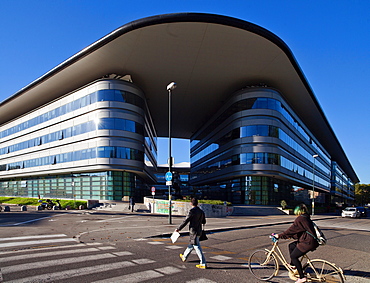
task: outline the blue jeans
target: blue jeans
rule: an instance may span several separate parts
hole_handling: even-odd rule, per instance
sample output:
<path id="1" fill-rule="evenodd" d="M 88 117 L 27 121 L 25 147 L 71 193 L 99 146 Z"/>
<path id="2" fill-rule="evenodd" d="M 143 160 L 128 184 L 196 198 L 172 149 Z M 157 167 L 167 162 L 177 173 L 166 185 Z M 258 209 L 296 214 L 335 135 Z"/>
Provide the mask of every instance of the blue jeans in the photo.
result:
<path id="1" fill-rule="evenodd" d="M 200 245 L 199 236 L 196 236 L 195 243 L 194 245 L 190 244 L 188 246 L 183 255 L 186 260 L 187 258 L 192 251 L 194 249 L 195 249 L 196 253 L 200 260 L 200 264 L 202 265 L 206 265 L 206 261 Z"/>

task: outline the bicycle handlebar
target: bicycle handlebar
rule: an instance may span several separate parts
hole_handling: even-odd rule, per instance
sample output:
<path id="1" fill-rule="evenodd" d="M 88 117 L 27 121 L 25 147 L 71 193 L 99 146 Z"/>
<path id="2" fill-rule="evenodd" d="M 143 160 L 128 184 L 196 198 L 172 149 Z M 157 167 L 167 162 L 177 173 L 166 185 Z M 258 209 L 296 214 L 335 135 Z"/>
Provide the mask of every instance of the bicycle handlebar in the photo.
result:
<path id="1" fill-rule="evenodd" d="M 278 238 L 275 237 L 271 235 L 268 237 L 271 239 L 273 243 L 278 242 Z"/>

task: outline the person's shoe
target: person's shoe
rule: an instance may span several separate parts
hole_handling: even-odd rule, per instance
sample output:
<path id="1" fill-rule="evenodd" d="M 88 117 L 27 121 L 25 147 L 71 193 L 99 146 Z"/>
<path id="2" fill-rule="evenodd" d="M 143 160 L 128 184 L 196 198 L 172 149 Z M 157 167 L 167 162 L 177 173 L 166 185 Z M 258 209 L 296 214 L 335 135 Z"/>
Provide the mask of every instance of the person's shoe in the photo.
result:
<path id="1" fill-rule="evenodd" d="M 204 264 L 199 264 L 195 266 L 198 268 L 201 269 L 205 269 L 208 267 Z"/>
<path id="2" fill-rule="evenodd" d="M 304 276 L 304 278 L 300 278 L 295 281 L 296 283 L 300 283 L 307 282 L 307 280 Z"/>
<path id="3" fill-rule="evenodd" d="M 298 273 L 297 268 L 295 266 L 291 265 L 288 266 L 292 269 L 288 271 L 294 275 L 297 275 Z"/>
<path id="4" fill-rule="evenodd" d="M 182 261 L 185 262 L 186 260 L 186 259 L 183 254 L 181 254 L 179 255 Z"/>

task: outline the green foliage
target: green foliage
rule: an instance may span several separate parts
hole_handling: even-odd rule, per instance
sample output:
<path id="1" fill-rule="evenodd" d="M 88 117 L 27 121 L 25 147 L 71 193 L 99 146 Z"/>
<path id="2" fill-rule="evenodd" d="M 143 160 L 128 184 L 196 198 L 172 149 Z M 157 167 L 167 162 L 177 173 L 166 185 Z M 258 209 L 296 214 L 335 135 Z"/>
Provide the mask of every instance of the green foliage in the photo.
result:
<path id="1" fill-rule="evenodd" d="M 224 205 L 224 201 L 218 200 L 198 200 L 198 203 L 208 204 L 217 205 Z M 174 201 L 186 202 L 190 202 L 190 199 L 177 199 Z M 227 206 L 232 206 L 232 203 L 231 202 L 227 202 Z"/>
<path id="2" fill-rule="evenodd" d="M 370 203 L 370 184 L 356 184 L 355 187 L 355 200 L 356 204 L 361 205 L 365 205 Z"/>
<path id="3" fill-rule="evenodd" d="M 66 206 L 70 206 L 73 209 L 78 209 L 81 204 L 82 206 L 83 204 L 84 208 L 87 208 L 87 201 L 83 201 L 77 200 L 76 201 L 72 200 L 61 200 L 60 202 L 62 207 L 65 208 Z"/>
<path id="4" fill-rule="evenodd" d="M 28 205 L 35 206 L 39 205 L 38 200 L 39 199 L 33 198 L 28 198 L 10 197 L 0 197 L 0 203 L 7 203 L 11 204 Z"/>
<path id="5" fill-rule="evenodd" d="M 287 202 L 285 200 L 281 200 L 281 205 L 282 209 L 286 209 L 287 205 Z"/>
<path id="6" fill-rule="evenodd" d="M 35 198 L 30 198 L 10 197 L 0 197 L 0 203 L 16 204 L 23 205 L 36 206 L 40 205 L 39 199 Z M 72 200 L 68 200 L 60 199 L 60 203 L 63 209 L 67 206 L 70 206 L 71 209 L 78 209 L 80 205 L 83 205 L 86 209 L 87 205 L 87 201 L 76 200 L 76 201 Z M 55 199 L 50 199 L 56 204 L 57 204 Z M 46 202 L 46 199 L 41 199 L 41 201 Z"/>

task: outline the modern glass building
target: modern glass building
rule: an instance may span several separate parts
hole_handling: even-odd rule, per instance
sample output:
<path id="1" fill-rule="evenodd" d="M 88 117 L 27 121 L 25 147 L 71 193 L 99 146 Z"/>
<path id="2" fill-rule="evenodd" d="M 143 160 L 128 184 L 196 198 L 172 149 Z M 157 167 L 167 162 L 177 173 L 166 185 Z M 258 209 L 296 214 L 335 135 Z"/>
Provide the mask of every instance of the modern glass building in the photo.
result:
<path id="1" fill-rule="evenodd" d="M 176 193 L 180 195 L 190 191 L 204 198 L 211 198 L 246 204 L 279 205 L 282 200 L 310 202 L 313 196 L 316 202 L 326 205 L 337 203 L 352 203 L 354 199 L 354 186 L 359 180 L 306 79 L 290 50 L 280 38 L 259 26 L 238 19 L 217 15 L 194 13 L 177 13 L 150 17 L 129 23 L 119 28 L 68 59 L 7 99 L 0 103 L 0 195 L 32 196 L 86 199 L 118 200 L 133 195 L 139 200 L 151 194 L 149 189 L 154 185 L 163 186 L 161 176 L 164 172 L 163 168 L 157 168 L 157 137 L 166 137 L 168 133 L 168 94 L 165 87 L 173 80 L 179 87 L 173 91 L 172 137 L 191 139 L 191 166 L 188 180 L 185 168 L 178 175 L 187 177 L 183 183 L 187 191 L 182 193 L 179 184 Z"/>
<path id="2" fill-rule="evenodd" d="M 1 140 L 0 157 L 1 161 L 0 170 L 2 178 L 0 182 L 0 195 L 12 195 L 36 197 L 49 197 L 91 199 L 121 199 L 125 196 L 135 195 L 140 198 L 147 194 L 147 185 L 155 182 L 153 171 L 156 160 L 156 136 L 142 91 L 134 85 L 125 81 L 101 79 L 63 96 L 2 125 L 0 133 Z"/>
<path id="3" fill-rule="evenodd" d="M 218 199 L 226 199 L 235 203 L 271 205 L 277 205 L 283 200 L 293 200 L 308 201 L 310 197 L 309 193 L 312 189 L 313 181 L 317 191 L 315 197 L 324 203 L 330 203 L 331 199 L 344 196 L 353 198 L 353 185 L 351 190 L 343 188 L 331 194 L 331 172 L 332 164 L 330 156 L 320 144 L 277 90 L 271 88 L 258 86 L 250 86 L 235 93 L 204 127 L 199 130 L 193 137 L 191 145 L 192 185 L 204 185 L 205 194 Z"/>

